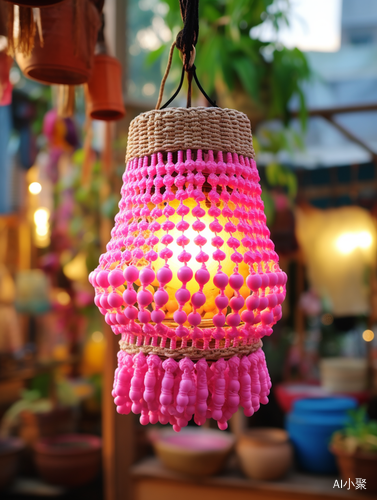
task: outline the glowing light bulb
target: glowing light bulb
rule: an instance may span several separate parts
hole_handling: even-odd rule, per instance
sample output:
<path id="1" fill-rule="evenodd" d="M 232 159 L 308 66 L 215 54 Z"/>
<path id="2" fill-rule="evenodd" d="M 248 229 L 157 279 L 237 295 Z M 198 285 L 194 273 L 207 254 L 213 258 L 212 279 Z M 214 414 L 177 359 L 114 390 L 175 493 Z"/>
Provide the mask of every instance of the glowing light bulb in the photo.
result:
<path id="1" fill-rule="evenodd" d="M 47 208 L 40 208 L 35 211 L 34 216 L 34 221 L 37 226 L 45 226 L 47 225 L 50 214 Z"/>
<path id="2" fill-rule="evenodd" d="M 365 330 L 362 335 L 364 341 L 369 342 L 371 342 L 374 338 L 374 332 L 371 330 Z"/>
<path id="3" fill-rule="evenodd" d="M 30 193 L 34 195 L 36 195 L 40 193 L 42 189 L 42 187 L 40 183 L 36 182 L 32 182 L 29 186 L 28 188 Z"/>

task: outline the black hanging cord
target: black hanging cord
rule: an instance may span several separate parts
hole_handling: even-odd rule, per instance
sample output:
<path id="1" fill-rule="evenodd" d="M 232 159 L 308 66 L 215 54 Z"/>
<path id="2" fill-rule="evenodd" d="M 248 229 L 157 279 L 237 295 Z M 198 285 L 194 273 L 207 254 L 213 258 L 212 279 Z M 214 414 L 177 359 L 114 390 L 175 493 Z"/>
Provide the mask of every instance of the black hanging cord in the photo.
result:
<path id="1" fill-rule="evenodd" d="M 192 50 L 197 44 L 199 33 L 199 0 L 179 0 L 181 15 L 184 25 L 183 29 L 178 34 L 176 38 L 176 46 L 182 53 L 186 72 L 189 68 L 189 63 Z"/>
<path id="2" fill-rule="evenodd" d="M 178 87 L 176 91 L 170 99 L 163 105 L 158 109 L 163 109 L 165 108 L 176 98 L 180 91 L 182 87 L 184 79 L 185 73 L 185 69 L 183 66 L 182 70 L 181 79 Z"/>
<path id="3" fill-rule="evenodd" d="M 210 104 L 214 107 L 218 107 L 216 103 L 207 95 L 200 83 L 196 74 L 196 68 L 193 62 L 195 58 L 195 45 L 197 44 L 199 31 L 199 0 L 179 0 L 180 4 L 181 15 L 184 23 L 184 27 L 178 34 L 175 42 L 170 49 L 168 65 L 164 77 L 162 81 L 156 109 L 164 109 L 174 100 L 179 93 L 183 84 L 185 72 L 187 73 L 188 82 L 187 107 L 191 107 L 191 101 L 192 79 L 194 79 L 199 89 Z M 162 106 L 158 107 L 161 101 L 165 83 L 171 65 L 174 45 L 181 51 L 183 58 L 183 65 L 181 79 L 178 88 L 170 99 Z"/>

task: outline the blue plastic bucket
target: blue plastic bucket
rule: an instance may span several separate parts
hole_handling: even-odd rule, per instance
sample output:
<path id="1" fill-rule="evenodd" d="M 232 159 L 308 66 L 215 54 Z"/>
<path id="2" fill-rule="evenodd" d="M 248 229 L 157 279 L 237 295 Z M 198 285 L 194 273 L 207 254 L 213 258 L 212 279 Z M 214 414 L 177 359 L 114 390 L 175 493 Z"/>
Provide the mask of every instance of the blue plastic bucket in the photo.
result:
<path id="1" fill-rule="evenodd" d="M 344 397 L 331 397 L 327 398 L 314 398 L 298 400 L 294 403 L 292 411 L 287 415 L 286 422 L 286 428 L 294 447 L 297 461 L 300 468 L 308 472 L 329 474 L 336 473 L 337 469 L 335 459 L 329 450 L 329 444 L 333 433 L 343 427 L 347 420 L 347 411 L 357 407 L 357 401 L 352 398 Z"/>

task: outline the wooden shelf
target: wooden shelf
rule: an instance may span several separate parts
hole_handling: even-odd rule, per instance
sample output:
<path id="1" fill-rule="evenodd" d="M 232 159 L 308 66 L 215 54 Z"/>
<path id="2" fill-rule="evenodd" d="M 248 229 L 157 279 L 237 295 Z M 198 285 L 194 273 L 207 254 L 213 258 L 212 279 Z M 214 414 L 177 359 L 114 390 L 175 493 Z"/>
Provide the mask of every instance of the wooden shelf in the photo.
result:
<path id="1" fill-rule="evenodd" d="M 61 366 L 75 364 L 79 358 L 71 356 L 66 360 L 58 361 L 54 361 L 34 363 L 29 366 L 8 371 L 4 373 L 0 374 L 0 384 L 2 381 L 17 380 L 26 380 L 34 377 L 40 374 L 48 373 Z"/>
<path id="2" fill-rule="evenodd" d="M 303 500 L 334 500 L 358 498 L 370 499 L 376 499 L 375 495 L 368 494 L 368 491 L 362 491 L 361 494 L 353 489 L 352 484 L 350 490 L 333 488 L 335 480 L 341 478 L 333 476 L 322 476 L 300 473 L 293 471 L 284 480 L 273 482 L 258 481 L 245 478 L 235 466 L 230 465 L 222 475 L 205 478 L 192 478 L 167 470 L 157 458 L 148 458 L 131 467 L 131 476 L 133 484 L 133 500 L 177 500 L 206 500 L 210 499 L 223 500 Z"/>

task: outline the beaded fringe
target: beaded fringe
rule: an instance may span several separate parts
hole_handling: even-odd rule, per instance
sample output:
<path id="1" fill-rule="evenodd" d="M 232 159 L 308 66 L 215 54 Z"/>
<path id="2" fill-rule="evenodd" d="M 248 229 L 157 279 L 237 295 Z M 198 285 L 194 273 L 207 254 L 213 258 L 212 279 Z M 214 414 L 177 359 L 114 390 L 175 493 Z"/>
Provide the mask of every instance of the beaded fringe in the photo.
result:
<path id="1" fill-rule="evenodd" d="M 261 404 L 267 404 L 271 383 L 263 351 L 259 349 L 250 355 L 241 357 L 235 356 L 227 360 L 221 359 L 211 363 L 202 358 L 195 363 L 189 358 L 182 359 L 178 362 L 171 358 L 162 361 L 159 356 L 153 354 L 145 356 L 142 352 L 132 356 L 122 351 L 118 352 L 118 367 L 115 372 L 114 385 L 112 393 L 119 414 L 140 414 L 140 424 L 145 425 L 152 423 L 171 424 L 177 433 L 188 424 L 192 417 L 197 425 L 203 425 L 208 418 L 216 420 L 220 429 L 225 430 L 228 426 L 228 421 L 241 405 L 246 416 L 252 416 L 259 408 Z"/>

